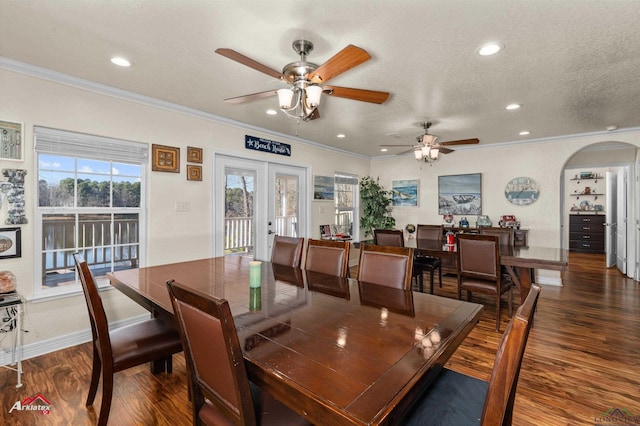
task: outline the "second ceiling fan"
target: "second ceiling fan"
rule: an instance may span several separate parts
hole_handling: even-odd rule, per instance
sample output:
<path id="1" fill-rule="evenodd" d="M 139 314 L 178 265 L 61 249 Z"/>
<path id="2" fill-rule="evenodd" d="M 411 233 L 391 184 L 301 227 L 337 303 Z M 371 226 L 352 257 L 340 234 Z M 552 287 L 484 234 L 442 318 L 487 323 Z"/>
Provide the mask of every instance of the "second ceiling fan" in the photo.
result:
<path id="1" fill-rule="evenodd" d="M 322 85 L 338 75 L 372 58 L 366 51 L 350 44 L 321 65 L 314 64 L 306 61 L 306 57 L 313 49 L 313 44 L 306 40 L 295 40 L 292 45 L 294 51 L 300 55 L 300 61 L 293 62 L 284 66 L 282 73 L 270 68 L 231 49 L 225 48 L 219 48 L 215 52 L 230 59 L 287 83 L 289 88 L 262 92 L 225 99 L 227 103 L 240 103 L 271 96 L 278 95 L 281 110 L 289 116 L 307 121 L 319 118 L 318 106 L 322 94 L 378 104 L 385 102 L 389 96 L 388 92 Z"/>
<path id="2" fill-rule="evenodd" d="M 412 144 L 380 145 L 380 147 L 411 147 L 410 149 L 400 152 L 398 155 L 413 151 L 415 153 L 416 159 L 428 162 L 435 161 L 438 157 L 438 153 L 448 154 L 455 151 L 452 149 L 446 147 L 449 146 L 479 144 L 479 139 L 475 138 L 440 142 L 436 142 L 439 137 L 428 133 L 428 129 L 432 126 L 431 122 L 419 123 L 424 129 L 424 134 L 417 137 L 416 140 L 416 144 Z"/>

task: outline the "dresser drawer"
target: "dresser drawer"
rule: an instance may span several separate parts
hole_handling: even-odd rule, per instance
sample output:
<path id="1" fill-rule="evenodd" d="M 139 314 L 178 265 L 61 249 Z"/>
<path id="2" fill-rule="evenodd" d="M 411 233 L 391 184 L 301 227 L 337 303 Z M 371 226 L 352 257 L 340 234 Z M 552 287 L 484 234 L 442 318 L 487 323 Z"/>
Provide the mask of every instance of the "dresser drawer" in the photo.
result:
<path id="1" fill-rule="evenodd" d="M 570 215 L 570 227 L 581 225 L 589 225 L 594 227 L 598 227 L 598 226 L 602 227 L 605 222 L 605 215 Z"/>
<path id="2" fill-rule="evenodd" d="M 571 241 L 583 241 L 604 242 L 604 233 L 592 233 L 574 232 L 570 232 L 569 239 Z"/>
<path id="3" fill-rule="evenodd" d="M 593 241 L 576 241 L 572 240 L 569 244 L 569 249 L 572 251 L 581 252 L 585 252 L 604 253 L 604 242 L 602 241 L 597 242 Z"/>
<path id="4" fill-rule="evenodd" d="M 570 232 L 572 233 L 576 232 L 594 234 L 604 234 L 604 225 L 600 224 L 581 223 L 579 224 L 571 224 L 570 228 Z"/>

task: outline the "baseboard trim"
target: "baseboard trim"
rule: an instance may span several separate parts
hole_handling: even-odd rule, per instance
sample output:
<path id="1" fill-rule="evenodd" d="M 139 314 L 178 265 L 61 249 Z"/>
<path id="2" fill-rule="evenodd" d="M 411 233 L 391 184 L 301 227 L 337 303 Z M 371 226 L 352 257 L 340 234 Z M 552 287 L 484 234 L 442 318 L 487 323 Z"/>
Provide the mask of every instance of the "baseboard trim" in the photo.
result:
<path id="1" fill-rule="evenodd" d="M 28 359 L 91 341 L 92 337 L 90 328 L 74 332 L 69 334 L 35 342 L 23 345 L 22 350 L 22 360 Z M 116 328 L 135 323 L 145 320 L 149 318 L 148 314 L 141 315 L 110 323 L 110 328 Z M 2 348 L 2 352 L 0 355 L 0 366 L 9 365 L 13 363 L 13 348 Z"/>
<path id="2" fill-rule="evenodd" d="M 562 283 L 562 279 L 560 278 L 551 277 L 547 276 L 537 276 L 536 279 L 536 283 L 561 287 L 563 285 Z"/>

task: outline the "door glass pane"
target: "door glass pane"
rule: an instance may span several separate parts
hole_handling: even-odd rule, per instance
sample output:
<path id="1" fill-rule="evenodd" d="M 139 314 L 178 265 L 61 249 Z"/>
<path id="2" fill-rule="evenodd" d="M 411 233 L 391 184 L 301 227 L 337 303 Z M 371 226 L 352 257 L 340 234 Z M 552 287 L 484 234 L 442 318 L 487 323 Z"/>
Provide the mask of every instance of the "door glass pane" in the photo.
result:
<path id="1" fill-rule="evenodd" d="M 255 220 L 254 213 L 256 172 L 251 170 L 246 170 L 231 168 L 225 168 L 225 245 L 224 247 L 225 255 L 232 254 L 253 255 Z"/>
<path id="2" fill-rule="evenodd" d="M 297 237 L 299 233 L 298 228 L 298 192 L 299 182 L 297 176 L 293 176 L 277 174 L 275 184 L 275 194 L 276 234 L 283 236 Z"/>

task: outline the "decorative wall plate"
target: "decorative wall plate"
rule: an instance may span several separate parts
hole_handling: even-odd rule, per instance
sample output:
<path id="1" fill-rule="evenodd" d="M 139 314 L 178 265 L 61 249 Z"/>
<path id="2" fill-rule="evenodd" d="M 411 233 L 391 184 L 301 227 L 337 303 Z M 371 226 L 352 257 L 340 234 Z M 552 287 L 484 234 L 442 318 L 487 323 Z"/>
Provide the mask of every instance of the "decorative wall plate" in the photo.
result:
<path id="1" fill-rule="evenodd" d="M 505 196 L 512 204 L 519 205 L 530 205 L 538 199 L 539 193 L 538 185 L 534 179 L 527 177 L 517 177 L 508 182 L 505 188 Z"/>

